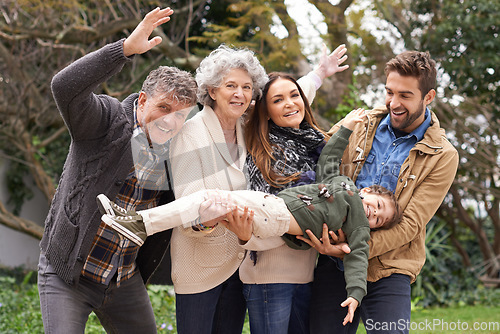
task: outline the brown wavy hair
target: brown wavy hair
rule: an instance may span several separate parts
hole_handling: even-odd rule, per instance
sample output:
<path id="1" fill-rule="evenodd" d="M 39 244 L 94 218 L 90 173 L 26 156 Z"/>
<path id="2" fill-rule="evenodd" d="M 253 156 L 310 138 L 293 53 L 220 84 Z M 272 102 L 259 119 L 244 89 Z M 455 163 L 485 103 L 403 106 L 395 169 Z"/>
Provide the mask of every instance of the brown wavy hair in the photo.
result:
<path id="1" fill-rule="evenodd" d="M 278 72 L 273 72 L 269 74 L 269 80 L 264 87 L 261 98 L 256 101 L 255 106 L 249 113 L 245 125 L 245 140 L 247 149 L 252 157 L 253 161 L 262 174 L 265 180 L 272 186 L 278 188 L 291 182 L 295 181 L 299 178 L 300 172 L 295 173 L 291 175 L 281 175 L 272 170 L 272 161 L 277 160 L 273 155 L 273 146 L 280 147 L 270 143 L 269 136 L 270 122 L 271 122 L 266 101 L 269 89 L 273 83 L 279 79 L 289 80 L 295 84 L 304 102 L 305 111 L 304 120 L 314 128 L 319 131 L 325 136 L 326 141 L 329 137 L 318 125 L 315 119 L 306 96 L 297 82 L 292 76 L 286 73 Z"/>
<path id="2" fill-rule="evenodd" d="M 386 188 L 382 186 L 378 185 L 372 185 L 367 187 L 371 193 L 387 198 L 394 207 L 394 215 L 383 225 L 377 228 L 371 230 L 386 230 L 391 228 L 398 224 L 403 218 L 403 213 L 394 193 Z"/>

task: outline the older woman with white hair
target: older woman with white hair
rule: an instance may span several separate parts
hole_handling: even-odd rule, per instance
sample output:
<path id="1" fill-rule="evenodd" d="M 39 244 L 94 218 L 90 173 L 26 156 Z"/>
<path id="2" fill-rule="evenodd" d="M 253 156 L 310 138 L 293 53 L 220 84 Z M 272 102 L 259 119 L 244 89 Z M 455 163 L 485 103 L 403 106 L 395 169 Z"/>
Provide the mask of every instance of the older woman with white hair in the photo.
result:
<path id="1" fill-rule="evenodd" d="M 246 49 L 235 49 L 222 45 L 202 61 L 196 73 L 196 81 L 198 85 L 198 101 L 205 107 L 184 125 L 180 133 L 173 139 L 171 149 L 171 168 L 176 199 L 204 189 L 242 190 L 248 188 L 244 170 L 247 153 L 243 131 L 243 116 L 250 106 L 253 99 L 259 99 L 269 78 L 253 53 Z M 237 237 L 238 227 L 233 225 L 230 231 L 215 220 L 206 222 L 195 221 L 187 226 L 174 229 L 171 242 L 172 275 L 176 296 L 177 333 L 241 333 L 244 321 L 246 306 L 238 270 L 246 254 Z M 322 80 L 333 73 L 322 68 L 330 66 L 329 61 L 321 66 L 322 71 L 314 71 L 301 79 L 300 86 L 311 101 Z M 338 56 L 335 52 L 326 59 Z M 251 219 L 247 213 L 242 219 Z"/>
<path id="2" fill-rule="evenodd" d="M 237 190 L 246 189 L 247 183 L 243 169 L 247 153 L 242 130 L 242 116 L 248 109 L 253 99 L 260 96 L 262 88 L 268 79 L 264 69 L 252 51 L 245 49 L 235 49 L 222 45 L 203 60 L 196 72 L 196 79 L 198 86 L 198 101 L 205 107 L 186 123 L 181 131 L 173 141 L 171 148 L 171 166 L 175 197 L 179 198 L 202 189 L 212 189 Z M 171 242 L 172 274 L 176 297 L 177 329 L 179 333 L 241 333 L 244 321 L 246 306 L 242 291 L 242 284 L 238 276 L 238 269 L 245 255 L 245 250 L 239 246 L 237 235 L 214 221 L 201 223 L 191 227 L 181 227 L 174 229 Z"/>

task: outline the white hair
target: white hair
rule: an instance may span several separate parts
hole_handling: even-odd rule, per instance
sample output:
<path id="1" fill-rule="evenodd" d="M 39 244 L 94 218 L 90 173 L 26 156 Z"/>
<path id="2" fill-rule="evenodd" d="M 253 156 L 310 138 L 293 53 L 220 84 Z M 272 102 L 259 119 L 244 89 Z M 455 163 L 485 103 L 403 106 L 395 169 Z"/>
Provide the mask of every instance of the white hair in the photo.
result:
<path id="1" fill-rule="evenodd" d="M 260 98 L 264 86 L 268 80 L 265 70 L 253 52 L 247 49 L 234 49 L 222 44 L 202 61 L 197 69 L 195 78 L 198 86 L 197 97 L 200 104 L 214 107 L 214 100 L 209 96 L 209 88 L 218 88 L 222 83 L 223 78 L 233 69 L 242 69 L 246 71 L 252 79 L 253 85 L 253 99 Z"/>

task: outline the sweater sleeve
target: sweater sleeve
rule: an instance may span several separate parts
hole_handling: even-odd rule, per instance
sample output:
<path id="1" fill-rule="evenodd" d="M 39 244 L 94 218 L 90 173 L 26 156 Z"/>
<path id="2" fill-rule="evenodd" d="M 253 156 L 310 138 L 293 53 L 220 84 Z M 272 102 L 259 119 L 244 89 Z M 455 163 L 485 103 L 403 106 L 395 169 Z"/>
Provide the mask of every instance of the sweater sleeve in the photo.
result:
<path id="1" fill-rule="evenodd" d="M 306 75 L 298 79 L 297 82 L 304 93 L 308 100 L 309 105 L 311 105 L 316 95 L 317 89 L 318 89 L 321 84 L 321 79 L 313 72 L 311 72 Z M 318 79 L 319 80 L 319 87 L 318 85 Z"/>
<path id="2" fill-rule="evenodd" d="M 318 161 L 316 169 L 316 182 L 329 183 L 333 177 L 338 176 L 342 155 L 349 142 L 348 139 L 352 132 L 352 131 L 342 126 L 341 126 L 339 130 L 333 135 L 323 149 Z"/>
<path id="3" fill-rule="evenodd" d="M 249 250 L 260 251 L 264 251 L 276 248 L 281 246 L 285 244 L 284 240 L 280 236 L 265 238 L 260 238 L 252 234 L 252 237 L 245 243 L 240 242 L 240 246 L 245 249 Z"/>
<path id="4" fill-rule="evenodd" d="M 72 63 L 55 75 L 51 83 L 52 92 L 57 106 L 74 140 L 96 138 L 103 135 L 112 120 L 109 114 L 110 104 L 121 104 L 118 100 L 105 95 L 96 95 L 92 92 L 99 86 L 121 70 L 126 62 L 131 60 L 123 55 L 123 39 L 116 42 L 109 44 L 98 50 L 88 54 Z"/>

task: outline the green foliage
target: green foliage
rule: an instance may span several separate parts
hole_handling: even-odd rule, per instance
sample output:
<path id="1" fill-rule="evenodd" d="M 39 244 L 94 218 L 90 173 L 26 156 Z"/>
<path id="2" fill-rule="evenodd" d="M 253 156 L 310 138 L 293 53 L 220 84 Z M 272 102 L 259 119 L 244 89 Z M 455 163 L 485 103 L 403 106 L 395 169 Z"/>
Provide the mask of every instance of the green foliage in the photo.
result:
<path id="1" fill-rule="evenodd" d="M 25 279 L 20 282 L 14 277 L 0 275 L 0 332 L 5 334 L 26 333 L 43 333 L 43 326 L 42 322 L 38 296 L 38 292 L 36 284 L 29 283 L 33 275 L 37 274 L 32 272 L 27 274 Z"/>
<path id="2" fill-rule="evenodd" d="M 494 103 L 498 105 L 500 98 L 496 92 L 500 84 L 500 73 L 498 66 L 500 59 L 500 6 L 497 1 L 483 0 L 453 1 L 449 0 L 439 2 L 439 8 L 433 20 L 428 34 L 424 35 L 425 47 L 437 58 L 452 80 L 451 90 L 457 91 L 470 97 L 483 96 L 485 103 Z M 429 10 L 429 1 L 419 2 L 422 12 Z"/>
<path id="3" fill-rule="evenodd" d="M 33 198 L 34 194 L 32 190 L 33 185 L 29 185 L 25 184 L 24 178 L 28 173 L 29 171 L 26 165 L 16 162 L 12 162 L 9 169 L 8 168 L 5 174 L 5 178 L 7 189 L 10 195 L 7 203 L 13 206 L 12 212 L 17 215 L 21 212 L 22 206 L 24 202 L 32 198 Z"/>
<path id="4" fill-rule="evenodd" d="M 473 305 L 480 302 L 485 305 L 497 305 L 500 300 L 500 289 L 489 289 L 484 287 L 475 275 L 466 269 L 463 265 L 460 257 L 453 247 L 449 243 L 449 239 L 450 233 L 445 222 L 434 219 L 427 225 L 426 244 L 426 262 L 423 268 L 412 288 L 412 298 L 416 305 L 422 307 L 437 306 Z M 477 244 L 466 240 L 461 240 L 467 247 L 471 253 L 478 253 Z"/>
<path id="5" fill-rule="evenodd" d="M 365 103 L 361 100 L 360 96 L 360 92 L 357 88 L 355 78 L 353 78 L 353 84 L 348 85 L 348 89 L 346 94 L 342 96 L 342 102 L 335 109 L 331 109 L 326 112 L 323 116 L 327 119 L 333 123 L 337 122 L 347 115 L 351 111 L 358 108 L 363 108 L 368 109 Z"/>
<path id="6" fill-rule="evenodd" d="M 210 10 L 207 14 L 207 22 L 204 26 L 205 30 L 199 31 L 199 35 L 192 35 L 188 41 L 198 43 L 196 52 L 201 55 L 206 55 L 211 50 L 223 43 L 237 47 L 245 47 L 254 50 L 267 71 L 287 71 L 292 72 L 296 65 L 295 58 L 301 54 L 300 47 L 295 38 L 280 39 L 270 32 L 273 19 L 277 15 L 274 6 L 265 0 L 240 1 L 236 0 L 230 0 L 210 4 Z"/>
<path id="7" fill-rule="evenodd" d="M 431 307 L 427 308 L 418 307 L 414 308 L 412 305 L 410 333 L 415 334 L 419 334 L 440 333 L 444 334 L 471 333 L 500 334 L 498 316 L 500 309 L 499 305 L 489 306 L 474 305 L 476 306 Z M 366 330 L 361 323 L 356 334 L 366 334 Z M 484 330 L 472 330 L 475 323 L 482 325 Z M 465 325 L 469 329 L 466 332 Z M 458 325 L 459 320 L 461 325 Z"/>

